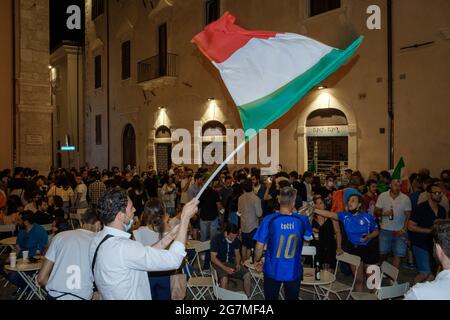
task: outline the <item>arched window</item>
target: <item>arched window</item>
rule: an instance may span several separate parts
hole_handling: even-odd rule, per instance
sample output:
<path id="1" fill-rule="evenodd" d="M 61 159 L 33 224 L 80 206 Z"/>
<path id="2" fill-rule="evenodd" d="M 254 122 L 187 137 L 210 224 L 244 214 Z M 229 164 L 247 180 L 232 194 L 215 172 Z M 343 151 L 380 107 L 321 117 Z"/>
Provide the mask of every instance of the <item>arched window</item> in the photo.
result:
<path id="1" fill-rule="evenodd" d="M 348 166 L 348 121 L 344 113 L 338 109 L 330 108 L 315 110 L 308 116 L 306 124 L 307 126 L 308 164 L 309 170 L 325 174 L 334 166 L 340 168 Z"/>
<path id="2" fill-rule="evenodd" d="M 161 126 L 156 130 L 155 137 L 156 139 L 171 138 L 171 130 L 166 126 Z"/>
<path id="3" fill-rule="evenodd" d="M 155 137 L 155 146 L 156 164 L 156 168 L 158 172 L 166 172 L 170 169 L 172 162 L 171 155 L 172 151 L 171 132 L 170 128 L 166 126 L 161 126 L 156 130 Z"/>
<path id="4" fill-rule="evenodd" d="M 226 150 L 226 141 L 225 137 L 226 133 L 226 127 L 219 121 L 214 120 L 208 122 L 203 125 L 202 130 L 203 143 L 202 144 L 202 155 L 203 163 L 207 164 L 211 164 L 215 162 L 219 162 L 225 158 Z M 209 149 L 213 148 L 212 152 L 205 154 L 205 150 L 208 146 L 208 150 Z M 222 158 L 217 153 L 216 155 L 216 151 L 222 149 Z M 222 159 L 217 159 L 216 156 L 220 158 Z M 216 161 L 213 160 L 216 159 Z"/>
<path id="5" fill-rule="evenodd" d="M 132 125 L 128 123 L 125 127 L 123 134 L 123 165 L 124 169 L 128 167 L 126 166 L 131 166 L 131 168 L 135 167 L 137 165 L 136 156 L 136 136 L 135 131 Z"/>

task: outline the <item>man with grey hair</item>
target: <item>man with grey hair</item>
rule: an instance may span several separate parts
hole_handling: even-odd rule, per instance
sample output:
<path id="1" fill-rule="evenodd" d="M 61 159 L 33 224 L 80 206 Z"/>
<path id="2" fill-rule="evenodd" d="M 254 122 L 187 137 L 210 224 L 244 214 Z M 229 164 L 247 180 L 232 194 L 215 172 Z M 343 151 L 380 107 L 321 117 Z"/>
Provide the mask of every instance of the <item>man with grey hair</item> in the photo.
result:
<path id="1" fill-rule="evenodd" d="M 295 205 L 297 190 L 291 187 L 285 187 L 280 190 L 280 194 L 279 198 L 280 208 L 279 212 L 266 216 L 259 227 L 254 237 L 257 242 L 256 246 L 255 257 L 256 268 L 260 271 L 263 264 L 264 280 L 264 294 L 266 300 L 278 300 L 281 285 L 283 284 L 285 291 L 286 300 L 298 300 L 301 282 L 303 274 L 301 256 L 303 244 L 303 240 L 310 241 L 313 239 L 312 232 L 312 227 L 307 217 L 298 214 L 295 210 Z M 263 249 L 267 245 L 264 263 L 262 260 Z"/>

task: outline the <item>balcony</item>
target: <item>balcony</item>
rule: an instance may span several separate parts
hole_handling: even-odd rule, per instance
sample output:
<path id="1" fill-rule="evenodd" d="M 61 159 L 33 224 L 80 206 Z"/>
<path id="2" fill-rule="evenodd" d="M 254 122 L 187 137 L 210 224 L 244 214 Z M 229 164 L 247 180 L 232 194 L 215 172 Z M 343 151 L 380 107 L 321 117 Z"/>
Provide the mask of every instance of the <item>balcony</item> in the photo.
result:
<path id="1" fill-rule="evenodd" d="M 177 68 L 177 55 L 169 53 L 165 55 L 157 55 L 150 58 L 142 61 L 138 63 L 138 84 L 142 86 L 146 90 L 151 90 L 159 87 L 166 86 L 174 85 L 178 77 Z"/>

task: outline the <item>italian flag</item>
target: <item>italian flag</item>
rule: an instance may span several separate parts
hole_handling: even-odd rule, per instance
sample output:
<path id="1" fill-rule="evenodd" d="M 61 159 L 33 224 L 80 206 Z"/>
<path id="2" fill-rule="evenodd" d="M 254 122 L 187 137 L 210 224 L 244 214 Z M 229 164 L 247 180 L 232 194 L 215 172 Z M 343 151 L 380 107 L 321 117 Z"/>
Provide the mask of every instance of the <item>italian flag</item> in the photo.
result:
<path id="1" fill-rule="evenodd" d="M 220 19 L 210 24 L 200 33 L 195 36 L 192 41 L 199 49 L 217 68 L 239 111 L 244 130 L 253 129 L 257 132 L 266 127 L 286 113 L 291 108 L 312 89 L 333 73 L 353 55 L 361 43 L 363 37 L 358 38 L 345 50 L 336 49 L 304 36 L 292 33 L 282 33 L 266 31 L 253 31 L 247 30 L 235 24 L 236 18 L 227 11 Z"/>

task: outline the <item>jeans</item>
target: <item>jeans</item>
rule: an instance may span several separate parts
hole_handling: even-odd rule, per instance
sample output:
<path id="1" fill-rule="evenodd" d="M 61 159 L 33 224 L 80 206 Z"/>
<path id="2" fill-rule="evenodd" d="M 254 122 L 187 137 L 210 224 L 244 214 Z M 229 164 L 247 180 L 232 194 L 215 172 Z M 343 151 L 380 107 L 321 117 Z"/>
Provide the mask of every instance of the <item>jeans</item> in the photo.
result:
<path id="1" fill-rule="evenodd" d="M 153 300 L 171 300 L 170 275 L 164 276 L 151 276 L 149 273 L 149 280 L 151 289 L 152 299 Z"/>
<path id="2" fill-rule="evenodd" d="M 217 230 L 219 225 L 219 218 L 215 218 L 217 219 L 209 221 L 200 219 L 200 235 L 201 239 L 199 239 L 203 242 L 211 239 L 217 234 Z M 209 238 L 208 236 L 209 233 Z"/>
<path id="3" fill-rule="evenodd" d="M 210 221 L 204 220 L 200 220 L 200 240 L 203 242 L 209 240 L 211 240 L 217 233 L 217 231 L 219 223 L 219 218 L 215 218 L 217 219 Z M 209 251 L 205 253 L 204 269 L 210 269 L 210 251 Z"/>
<path id="4" fill-rule="evenodd" d="M 279 299 L 279 295 L 281 284 L 285 285 L 284 286 L 285 296 L 285 300 L 298 300 L 299 298 L 300 287 L 302 276 L 298 279 L 293 281 L 278 281 L 270 278 L 264 275 L 264 290 L 265 300 L 271 301 Z"/>

